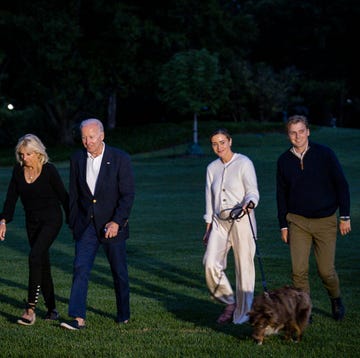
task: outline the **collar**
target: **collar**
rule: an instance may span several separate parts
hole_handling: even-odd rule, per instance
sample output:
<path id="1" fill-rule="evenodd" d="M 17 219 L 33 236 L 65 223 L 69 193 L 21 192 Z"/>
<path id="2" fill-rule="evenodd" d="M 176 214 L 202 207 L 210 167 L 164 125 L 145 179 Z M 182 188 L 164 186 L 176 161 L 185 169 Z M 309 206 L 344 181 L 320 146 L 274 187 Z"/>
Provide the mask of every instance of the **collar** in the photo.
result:
<path id="1" fill-rule="evenodd" d="M 94 157 L 93 156 L 91 153 L 87 152 L 87 157 L 93 159 L 95 159 L 103 156 L 105 149 L 105 143 L 103 142 L 101 143 L 103 144 L 102 151 L 98 156 Z"/>
<path id="2" fill-rule="evenodd" d="M 302 153 L 298 153 L 295 149 L 294 145 L 290 150 L 295 156 L 301 159 L 303 158 L 306 153 L 310 148 L 309 141 L 305 149 Z"/>

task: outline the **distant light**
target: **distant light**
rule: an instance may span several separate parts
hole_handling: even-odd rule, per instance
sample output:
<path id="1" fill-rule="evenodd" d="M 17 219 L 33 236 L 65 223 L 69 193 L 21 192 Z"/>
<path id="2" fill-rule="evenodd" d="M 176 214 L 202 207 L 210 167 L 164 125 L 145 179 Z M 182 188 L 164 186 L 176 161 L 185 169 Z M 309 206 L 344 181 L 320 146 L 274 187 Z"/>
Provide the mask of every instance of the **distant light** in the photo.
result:
<path id="1" fill-rule="evenodd" d="M 348 98 L 347 101 L 346 99 L 347 104 L 352 104 L 352 100 Z"/>
<path id="2" fill-rule="evenodd" d="M 14 108 L 14 107 L 10 102 L 7 106 L 8 110 L 13 110 Z"/>

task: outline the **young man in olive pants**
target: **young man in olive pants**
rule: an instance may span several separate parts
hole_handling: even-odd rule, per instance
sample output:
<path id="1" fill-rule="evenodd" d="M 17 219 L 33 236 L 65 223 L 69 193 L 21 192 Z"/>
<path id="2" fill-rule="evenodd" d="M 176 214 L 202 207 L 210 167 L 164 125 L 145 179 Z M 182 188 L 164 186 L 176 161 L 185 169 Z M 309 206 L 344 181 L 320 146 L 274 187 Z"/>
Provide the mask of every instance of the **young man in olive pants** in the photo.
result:
<path id="1" fill-rule="evenodd" d="M 346 235 L 351 231 L 350 216 L 350 200 L 349 187 L 340 164 L 334 152 L 328 147 L 309 141 L 310 131 L 306 117 L 300 115 L 296 115 L 289 118 L 287 125 L 288 136 L 292 146 L 279 157 L 277 164 L 277 196 L 278 218 L 280 226 L 282 240 L 289 245 L 292 264 L 292 278 L 294 286 L 310 293 L 310 289 L 308 277 L 309 267 L 309 256 L 313 247 L 318 273 L 330 298 L 333 318 L 338 321 L 342 320 L 345 315 L 345 309 L 341 297 L 339 280 L 335 267 L 335 259 L 337 232 L 337 227 L 342 235 Z M 339 225 L 337 221 L 336 211 L 339 211 Z"/>

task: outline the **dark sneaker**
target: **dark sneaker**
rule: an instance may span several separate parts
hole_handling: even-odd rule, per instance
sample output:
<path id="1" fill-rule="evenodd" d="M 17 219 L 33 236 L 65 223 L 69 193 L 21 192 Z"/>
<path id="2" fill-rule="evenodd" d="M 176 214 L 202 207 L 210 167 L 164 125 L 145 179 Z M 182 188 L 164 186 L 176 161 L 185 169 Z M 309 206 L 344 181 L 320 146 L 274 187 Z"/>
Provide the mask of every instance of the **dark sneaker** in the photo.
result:
<path id="1" fill-rule="evenodd" d="M 79 330 L 85 328 L 85 324 L 80 326 L 77 320 L 74 320 L 67 323 L 66 322 L 62 322 L 60 325 L 60 327 L 70 330 Z"/>
<path id="2" fill-rule="evenodd" d="M 45 317 L 45 320 L 52 321 L 58 320 L 60 316 L 57 310 L 55 309 L 48 311 Z"/>
<path id="3" fill-rule="evenodd" d="M 336 321 L 340 321 L 344 319 L 345 313 L 345 308 L 340 297 L 336 298 L 331 298 L 332 312 L 333 317 Z"/>

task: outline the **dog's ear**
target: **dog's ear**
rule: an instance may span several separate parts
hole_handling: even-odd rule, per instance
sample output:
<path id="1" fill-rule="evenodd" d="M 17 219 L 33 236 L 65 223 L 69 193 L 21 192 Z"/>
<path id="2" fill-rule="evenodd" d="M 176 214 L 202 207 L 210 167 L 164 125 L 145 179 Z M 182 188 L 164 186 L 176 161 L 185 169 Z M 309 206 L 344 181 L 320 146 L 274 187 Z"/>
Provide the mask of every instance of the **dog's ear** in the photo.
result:
<path id="1" fill-rule="evenodd" d="M 264 292 L 263 296 L 265 300 L 265 302 L 270 303 L 268 302 L 272 302 L 272 292 L 270 292 L 270 293 L 266 291 L 267 292 Z"/>

